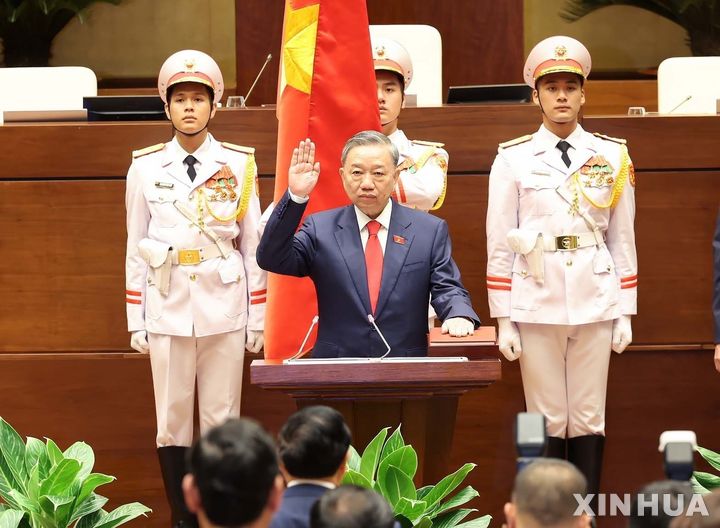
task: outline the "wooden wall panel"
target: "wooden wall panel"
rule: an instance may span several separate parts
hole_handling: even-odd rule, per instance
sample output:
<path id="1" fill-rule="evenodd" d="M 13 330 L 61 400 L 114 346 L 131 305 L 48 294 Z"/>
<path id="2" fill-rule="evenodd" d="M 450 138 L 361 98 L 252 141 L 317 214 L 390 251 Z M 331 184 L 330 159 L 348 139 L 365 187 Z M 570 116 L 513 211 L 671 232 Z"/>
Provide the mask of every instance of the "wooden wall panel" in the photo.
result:
<path id="1" fill-rule="evenodd" d="M 447 93 L 447 87 L 453 85 L 488 84 L 522 82 L 522 69 L 524 61 L 523 22 L 523 0 L 508 0 L 500 2 L 489 0 L 392 0 L 367 0 L 368 16 L 371 24 L 427 24 L 438 28 L 443 40 L 443 94 Z M 280 46 L 281 42 L 284 0 L 236 0 L 236 29 L 237 37 L 236 52 L 238 93 L 244 94 L 251 85 L 267 54 L 272 53 L 274 58 L 256 87 L 250 101 L 254 105 L 275 103 L 276 97 Z"/>

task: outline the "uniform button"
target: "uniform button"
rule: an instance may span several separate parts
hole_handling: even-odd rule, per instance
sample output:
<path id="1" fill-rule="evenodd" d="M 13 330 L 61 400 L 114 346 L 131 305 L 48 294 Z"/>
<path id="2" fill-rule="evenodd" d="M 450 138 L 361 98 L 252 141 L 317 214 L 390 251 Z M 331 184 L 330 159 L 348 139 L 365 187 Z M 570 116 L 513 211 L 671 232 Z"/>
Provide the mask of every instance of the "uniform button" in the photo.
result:
<path id="1" fill-rule="evenodd" d="M 568 266 L 568 267 L 572 266 L 573 263 L 572 260 L 568 260 L 567 262 L 566 260 L 566 266 Z"/>
<path id="2" fill-rule="evenodd" d="M 197 279 L 197 275 L 194 273 L 189 276 L 189 277 L 191 281 L 196 281 Z"/>
<path id="3" fill-rule="evenodd" d="M 523 270 L 522 269 L 521 274 L 524 278 L 527 274 L 527 271 L 526 270 Z"/>
<path id="4" fill-rule="evenodd" d="M 607 266 L 607 272 L 611 272 L 611 266 Z"/>
<path id="5" fill-rule="evenodd" d="M 153 281 L 152 280 L 149 276 L 147 279 L 147 283 L 149 284 Z"/>

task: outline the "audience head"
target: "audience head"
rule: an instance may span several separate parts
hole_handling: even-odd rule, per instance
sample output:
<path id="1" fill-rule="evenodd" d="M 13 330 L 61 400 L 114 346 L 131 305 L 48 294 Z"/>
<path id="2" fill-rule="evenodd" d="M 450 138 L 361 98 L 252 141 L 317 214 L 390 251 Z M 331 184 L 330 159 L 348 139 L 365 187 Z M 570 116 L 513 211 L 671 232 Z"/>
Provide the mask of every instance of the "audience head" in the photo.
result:
<path id="1" fill-rule="evenodd" d="M 574 494 L 585 497 L 587 486 L 586 479 L 577 468 L 567 461 L 543 457 L 532 462 L 519 472 L 516 477 L 512 494 L 512 502 L 506 504 L 504 509 L 508 528 L 532 528 L 547 527 L 568 528 L 589 526 L 589 519 L 587 515 L 575 515 L 579 504 Z"/>
<path id="2" fill-rule="evenodd" d="M 187 506 L 190 511 L 197 514 L 201 527 L 216 527 L 233 528 L 247 526 L 266 526 L 280 503 L 282 491 L 282 480 L 279 474 L 275 448 L 269 435 L 255 422 L 247 419 L 232 419 L 212 429 L 193 446 L 189 454 L 189 472 L 182 483 Z"/>
<path id="3" fill-rule="evenodd" d="M 685 510 L 690 504 L 693 494 L 692 484 L 685 481 L 663 480 L 650 483 L 643 487 L 633 498 L 628 528 L 667 528 L 670 524 L 674 517 L 669 516 L 665 510 L 676 512 L 680 506 Z M 657 516 L 647 509 L 639 510 L 638 495 L 643 495 L 646 504 L 658 503 Z M 663 507 L 664 500 L 668 506 Z"/>
<path id="4" fill-rule="evenodd" d="M 702 495 L 702 501 L 704 508 L 694 507 L 698 505 L 692 505 L 686 515 L 676 516 L 669 525 L 672 528 L 720 528 L 720 489 L 716 489 L 708 494 Z"/>
<path id="5" fill-rule="evenodd" d="M 338 485 L 345 471 L 346 458 L 351 441 L 351 433 L 341 414 L 336 410 L 326 406 L 311 406 L 294 413 L 283 426 L 278 436 L 278 451 L 283 471 L 287 479 L 320 479 L 331 480 Z"/>
<path id="6" fill-rule="evenodd" d="M 310 517 L 310 528 L 394 528 L 395 520 L 392 508 L 384 498 L 372 490 L 352 485 L 343 485 L 324 494 L 312 507 Z"/>

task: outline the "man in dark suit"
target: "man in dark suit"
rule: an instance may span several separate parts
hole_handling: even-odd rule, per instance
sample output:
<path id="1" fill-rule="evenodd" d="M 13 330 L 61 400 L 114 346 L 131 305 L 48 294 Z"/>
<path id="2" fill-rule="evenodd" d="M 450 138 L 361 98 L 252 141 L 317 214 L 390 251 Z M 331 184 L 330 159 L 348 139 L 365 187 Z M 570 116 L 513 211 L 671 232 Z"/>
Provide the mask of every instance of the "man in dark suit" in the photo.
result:
<path id="1" fill-rule="evenodd" d="M 714 261 L 714 279 L 713 302 L 713 311 L 715 326 L 715 347 L 714 362 L 716 370 L 720 373 L 720 213 L 717 220 L 715 233 L 713 241 Z"/>
<path id="2" fill-rule="evenodd" d="M 451 246 L 446 222 L 428 214 L 399 206 L 390 197 L 397 180 L 398 151 L 388 138 L 379 132 L 365 130 L 350 138 L 343 149 L 340 173 L 344 188 L 353 205 L 320 212 L 307 217 L 300 230 L 296 232 L 310 195 L 316 184 L 320 173 L 319 163 L 314 162 L 315 146 L 310 140 L 302 141 L 293 154 L 288 177 L 288 191 L 279 202 L 269 219 L 257 251 L 258 264 L 266 271 L 295 276 L 310 276 L 316 287 L 319 312 L 318 338 L 313 351 L 313 357 L 377 357 L 387 352 L 382 337 L 388 341 L 392 356 L 424 356 L 427 351 L 427 301 L 428 295 L 446 333 L 455 336 L 470 335 L 480 323 L 461 280 L 459 271 L 451 255 Z M 382 335 L 373 327 L 372 320 L 376 323 Z"/>
<path id="3" fill-rule="evenodd" d="M 339 486 L 345 473 L 347 456 L 351 441 L 351 433 L 342 416 L 338 411 L 326 406 L 311 406 L 298 411 L 289 418 L 278 435 L 278 451 L 281 463 L 280 469 L 287 483 L 280 509 L 273 518 L 270 528 L 308 528 L 310 521 L 310 511 L 314 503 L 326 492 Z"/>

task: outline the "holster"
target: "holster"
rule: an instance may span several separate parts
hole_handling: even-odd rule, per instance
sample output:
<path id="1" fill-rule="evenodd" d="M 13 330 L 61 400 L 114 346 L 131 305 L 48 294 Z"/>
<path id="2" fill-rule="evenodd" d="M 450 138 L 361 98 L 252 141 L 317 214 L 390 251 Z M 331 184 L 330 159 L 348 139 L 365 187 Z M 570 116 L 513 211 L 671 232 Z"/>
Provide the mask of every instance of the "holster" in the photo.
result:
<path id="1" fill-rule="evenodd" d="M 148 265 L 148 286 L 155 285 L 163 296 L 167 296 L 169 289 L 170 276 L 172 267 L 171 247 L 169 244 L 145 238 L 138 243 L 138 250 L 140 255 Z"/>
<path id="2" fill-rule="evenodd" d="M 507 242 L 514 253 L 523 255 L 527 261 L 530 275 L 540 284 L 544 284 L 544 263 L 543 254 L 544 252 L 541 232 L 537 231 L 514 228 L 507 235 Z"/>

